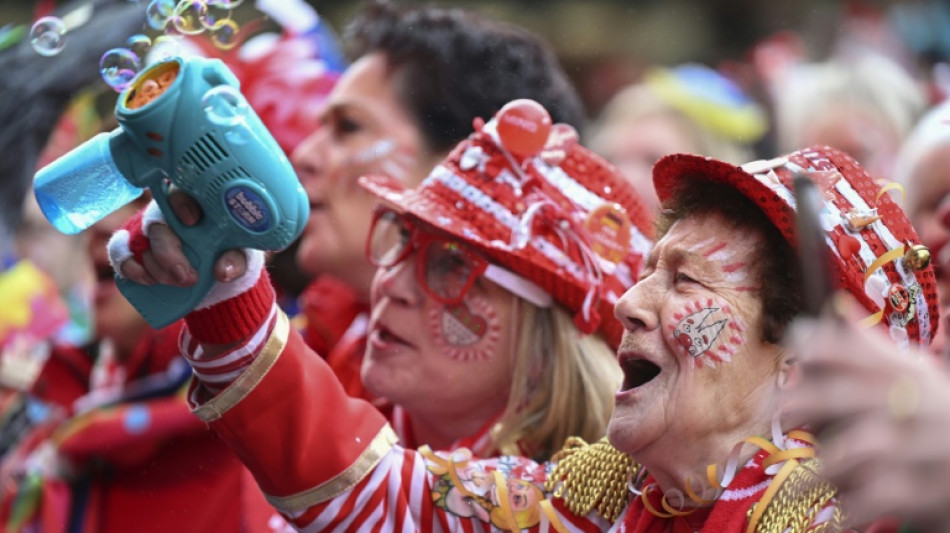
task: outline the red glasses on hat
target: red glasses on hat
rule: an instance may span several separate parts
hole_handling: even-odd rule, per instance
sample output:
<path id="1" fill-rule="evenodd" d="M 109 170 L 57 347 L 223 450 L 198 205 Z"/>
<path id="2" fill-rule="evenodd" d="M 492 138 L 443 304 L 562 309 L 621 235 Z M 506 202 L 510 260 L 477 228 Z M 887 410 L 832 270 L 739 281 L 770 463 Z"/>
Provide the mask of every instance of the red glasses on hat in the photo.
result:
<path id="1" fill-rule="evenodd" d="M 485 272 L 489 265 L 487 260 L 458 241 L 424 229 L 404 215 L 387 208 L 376 208 L 366 245 L 366 254 L 371 263 L 378 267 L 391 267 L 403 261 L 414 251 L 419 254 L 416 264 L 417 279 L 427 294 L 444 305 L 458 305 L 475 282 Z"/>

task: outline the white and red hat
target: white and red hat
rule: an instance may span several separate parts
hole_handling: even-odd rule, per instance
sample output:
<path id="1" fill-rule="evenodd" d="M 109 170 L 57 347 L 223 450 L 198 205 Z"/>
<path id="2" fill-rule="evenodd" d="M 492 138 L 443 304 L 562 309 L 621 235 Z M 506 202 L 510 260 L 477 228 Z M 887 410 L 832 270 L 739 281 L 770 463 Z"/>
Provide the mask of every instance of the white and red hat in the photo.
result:
<path id="1" fill-rule="evenodd" d="M 613 346 L 618 346 L 623 327 L 613 316 L 613 305 L 637 278 L 643 259 L 652 246 L 652 219 L 634 189 L 607 162 L 577 143 L 577 134 L 569 125 L 553 124 L 545 109 L 532 100 L 516 100 L 503 107 L 487 125 L 476 120 L 476 131 L 453 150 L 416 189 L 407 189 L 394 179 L 379 175 L 362 177 L 359 184 L 394 207 L 448 233 L 483 253 L 488 260 L 541 289 L 574 314 L 579 329 L 588 334 L 599 328 Z"/>
<path id="2" fill-rule="evenodd" d="M 801 173 L 811 178 L 819 187 L 824 201 L 820 216 L 833 269 L 835 286 L 850 293 L 872 314 L 864 322 L 868 324 L 883 323 L 888 327 L 892 338 L 903 347 L 912 342 L 926 346 L 932 339 L 939 321 L 938 302 L 933 268 L 929 264 L 929 251 L 920 244 L 920 240 L 903 211 L 891 198 L 890 186 L 880 186 L 847 154 L 826 146 L 815 146 L 773 159 L 751 162 L 739 167 L 697 155 L 677 154 L 664 157 L 653 167 L 654 184 L 661 202 L 665 203 L 692 180 L 706 180 L 736 189 L 754 202 L 767 216 L 793 246 L 797 246 L 795 202 L 792 185 L 793 176 Z"/>

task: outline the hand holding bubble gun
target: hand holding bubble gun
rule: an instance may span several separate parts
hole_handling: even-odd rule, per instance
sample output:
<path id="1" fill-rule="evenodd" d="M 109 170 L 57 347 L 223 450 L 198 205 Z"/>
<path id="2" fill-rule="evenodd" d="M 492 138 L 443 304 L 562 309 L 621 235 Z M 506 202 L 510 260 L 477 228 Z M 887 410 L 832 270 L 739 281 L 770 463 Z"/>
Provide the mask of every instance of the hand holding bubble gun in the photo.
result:
<path id="1" fill-rule="evenodd" d="M 119 97 L 116 106 L 117 130 L 97 135 L 37 172 L 33 187 L 42 212 L 59 231 L 69 234 L 78 233 L 138 196 L 148 187 L 170 226 L 181 239 L 185 255 L 199 276 L 194 286 L 143 285 L 118 277 L 118 288 L 154 328 L 161 328 L 184 316 L 198 304 L 214 284 L 213 263 L 226 250 L 237 248 L 277 250 L 287 247 L 303 230 L 309 211 L 307 198 L 286 156 L 238 90 L 238 81 L 219 59 L 168 58 L 143 71 Z M 167 200 L 173 189 L 187 194 L 199 204 L 202 215 L 195 225 L 182 225 Z"/>

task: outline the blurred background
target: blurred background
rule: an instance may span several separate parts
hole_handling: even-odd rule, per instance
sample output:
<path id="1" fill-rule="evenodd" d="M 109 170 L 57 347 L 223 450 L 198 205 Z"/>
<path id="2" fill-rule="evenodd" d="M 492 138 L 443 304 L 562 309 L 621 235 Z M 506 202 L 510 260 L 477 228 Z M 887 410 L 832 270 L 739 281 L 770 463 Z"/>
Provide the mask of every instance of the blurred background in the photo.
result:
<path id="1" fill-rule="evenodd" d="M 947 57 L 950 43 L 950 3 L 945 0 L 798 0 L 794 2 L 755 0 L 438 0 L 428 3 L 466 7 L 528 28 L 548 38 L 581 92 L 590 114 L 595 116 L 609 97 L 623 86 L 638 79 L 647 66 L 697 62 L 715 66 L 748 60 L 755 49 L 768 38 L 796 37 L 809 58 L 819 60 L 828 56 L 847 39 L 850 45 L 883 47 L 909 67 L 917 69 L 916 61 L 928 66 Z M 360 7 L 357 0 L 312 0 L 308 1 L 331 26 L 339 31 Z M 0 0 L 0 24 L 29 22 L 35 18 L 37 6 L 65 3 Z M 247 20 L 258 15 L 251 0 L 246 0 L 238 8 L 233 18 Z"/>

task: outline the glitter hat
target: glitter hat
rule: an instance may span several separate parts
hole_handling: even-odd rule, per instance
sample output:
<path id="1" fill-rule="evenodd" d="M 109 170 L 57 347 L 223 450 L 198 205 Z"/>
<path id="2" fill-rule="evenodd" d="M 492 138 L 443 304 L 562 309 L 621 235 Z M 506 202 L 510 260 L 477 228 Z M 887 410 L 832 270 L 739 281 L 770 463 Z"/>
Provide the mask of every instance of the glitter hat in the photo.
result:
<path id="1" fill-rule="evenodd" d="M 691 180 L 705 180 L 734 188 L 752 200 L 793 245 L 797 244 L 795 202 L 792 183 L 794 175 L 801 173 L 811 178 L 821 191 L 824 204 L 819 215 L 822 228 L 826 233 L 835 286 L 853 295 L 871 314 L 866 320 L 866 324 L 885 323 L 892 337 L 902 348 L 912 342 L 928 345 L 939 323 L 938 303 L 933 269 L 929 265 L 929 251 L 920 244 L 920 240 L 903 211 L 892 199 L 888 191 L 892 186 L 881 187 L 847 154 L 826 146 L 815 146 L 773 159 L 752 162 L 738 167 L 727 163 L 696 155 L 676 154 L 664 157 L 653 167 L 654 184 L 661 202 L 665 203 Z"/>
<path id="2" fill-rule="evenodd" d="M 623 327 L 613 316 L 613 305 L 636 280 L 644 257 L 651 247 L 652 227 L 650 216 L 632 187 L 607 162 L 577 143 L 577 134 L 570 126 L 552 123 L 544 108 L 532 100 L 516 100 L 503 107 L 487 125 L 476 120 L 476 131 L 453 150 L 416 189 L 410 189 L 383 175 L 361 177 L 360 184 L 390 205 L 465 242 L 492 262 L 537 286 L 574 314 L 578 328 L 588 334 L 599 328 L 612 345 L 618 346 Z"/>

